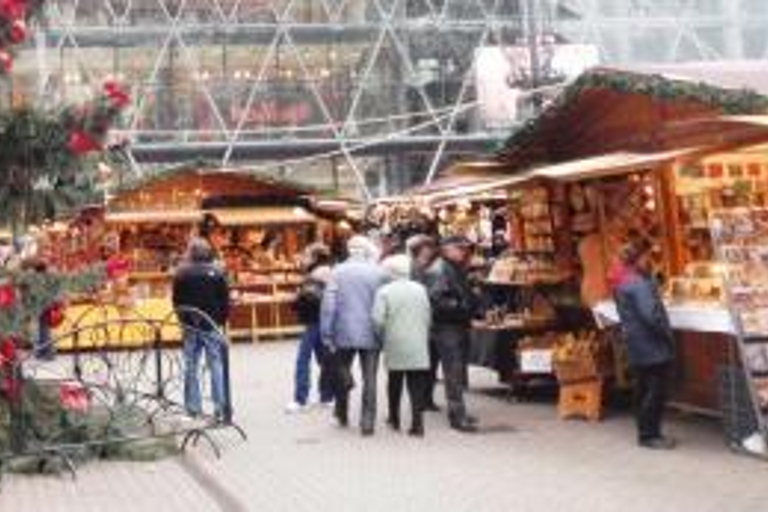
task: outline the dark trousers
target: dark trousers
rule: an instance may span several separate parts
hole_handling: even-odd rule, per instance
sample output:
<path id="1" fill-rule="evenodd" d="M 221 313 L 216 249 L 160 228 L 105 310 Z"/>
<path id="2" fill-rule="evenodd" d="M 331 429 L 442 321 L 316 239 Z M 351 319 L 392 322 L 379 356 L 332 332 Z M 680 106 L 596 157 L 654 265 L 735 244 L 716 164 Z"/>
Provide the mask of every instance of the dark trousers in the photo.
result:
<path id="1" fill-rule="evenodd" d="M 436 386 L 438 378 L 438 369 L 440 361 L 438 350 L 434 339 L 430 339 L 429 347 L 430 367 L 427 375 L 426 390 L 425 389 L 426 397 L 426 404 L 431 405 L 435 404 L 434 395 L 434 390 Z"/>
<path id="2" fill-rule="evenodd" d="M 442 367 L 448 412 L 448 416 L 451 423 L 459 423 L 465 421 L 467 414 L 464 399 L 464 391 L 467 384 L 467 358 L 469 338 L 469 328 L 458 325 L 438 325 L 434 329 L 434 338 Z"/>
<path id="3" fill-rule="evenodd" d="M 423 414 L 426 404 L 430 376 L 428 371 L 418 370 L 412 371 L 390 371 L 388 375 L 388 393 L 389 421 L 398 426 L 400 423 L 400 408 L 404 382 L 407 387 L 411 409 L 412 430 L 423 429 Z"/>
<path id="4" fill-rule="evenodd" d="M 372 350 L 341 349 L 337 352 L 336 359 L 338 375 L 336 390 L 335 415 L 340 422 L 345 425 L 348 421 L 349 394 L 353 386 L 354 380 L 352 376 L 352 365 L 356 356 L 359 358 L 363 384 L 360 422 L 360 426 L 363 431 L 372 431 L 375 425 L 377 404 L 377 376 L 379 360 L 379 350 Z"/>
<path id="5" fill-rule="evenodd" d="M 668 362 L 655 365 L 635 367 L 632 370 L 635 380 L 634 391 L 635 410 L 639 441 L 644 441 L 658 438 L 662 436 L 662 426 L 663 416 L 667 401 L 671 366 Z"/>

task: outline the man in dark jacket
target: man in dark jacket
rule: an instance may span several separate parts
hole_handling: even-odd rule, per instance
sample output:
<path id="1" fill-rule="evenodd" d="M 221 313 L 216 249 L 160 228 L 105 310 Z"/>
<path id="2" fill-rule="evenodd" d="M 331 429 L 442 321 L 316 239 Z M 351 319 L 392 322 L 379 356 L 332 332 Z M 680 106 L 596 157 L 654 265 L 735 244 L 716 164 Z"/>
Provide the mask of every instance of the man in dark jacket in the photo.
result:
<path id="1" fill-rule="evenodd" d="M 619 264 L 613 268 L 609 277 L 612 286 L 624 337 L 627 344 L 629 365 L 635 377 L 636 418 L 638 430 L 638 441 L 641 447 L 657 449 L 670 449 L 674 447 L 674 440 L 663 436 L 661 427 L 666 401 L 672 363 L 675 353 L 673 332 L 657 286 L 651 274 L 649 246 L 639 244 L 629 244 L 622 249 Z"/>
<path id="2" fill-rule="evenodd" d="M 183 329 L 185 373 L 184 388 L 185 407 L 193 417 L 202 413 L 202 403 L 199 379 L 199 365 L 201 353 L 205 352 L 211 383 L 211 391 L 214 404 L 214 413 L 217 419 L 222 419 L 226 408 L 222 366 L 223 330 L 229 316 L 229 287 L 223 271 L 214 261 L 213 251 L 208 243 L 202 239 L 193 239 L 189 245 L 185 261 L 177 270 L 173 285 L 173 304 Z"/>
<path id="3" fill-rule="evenodd" d="M 476 420 L 467 414 L 464 398 L 464 390 L 467 378 L 467 356 L 471 325 L 476 303 L 468 278 L 467 269 L 471 254 L 472 244 L 467 238 L 459 236 L 451 236 L 441 242 L 441 256 L 430 269 L 426 278 L 433 314 L 432 337 L 438 352 L 443 371 L 448 409 L 448 416 L 451 427 L 462 432 L 476 432 Z"/>

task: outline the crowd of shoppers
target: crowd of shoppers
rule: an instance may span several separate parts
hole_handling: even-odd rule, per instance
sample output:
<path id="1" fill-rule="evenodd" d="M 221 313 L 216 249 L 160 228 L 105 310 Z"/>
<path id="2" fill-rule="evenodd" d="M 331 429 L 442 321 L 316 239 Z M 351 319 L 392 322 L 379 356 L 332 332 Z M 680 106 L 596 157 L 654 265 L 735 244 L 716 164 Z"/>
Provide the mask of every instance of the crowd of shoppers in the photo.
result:
<path id="1" fill-rule="evenodd" d="M 468 269 L 473 250 L 472 242 L 461 236 L 450 236 L 438 241 L 423 234 L 390 246 L 390 253 L 383 258 L 379 246 L 366 236 L 355 235 L 347 243 L 348 258 L 332 267 L 330 250 L 320 244 L 308 247 L 304 260 L 306 279 L 294 304 L 300 320 L 306 327 L 296 355 L 294 396 L 286 411 L 297 412 L 308 410 L 313 355 L 320 368 L 318 399 L 320 404 L 331 407 L 338 426 L 349 426 L 349 396 L 355 385 L 353 363 L 358 360 L 362 385 L 359 427 L 363 436 L 373 436 L 376 427 L 378 370 L 382 352 L 387 371 L 388 426 L 397 431 L 401 429 L 401 398 L 406 387 L 410 404 L 410 435 L 424 436 L 424 411 L 439 411 L 433 397 L 438 365 L 442 370 L 449 427 L 463 433 L 476 432 L 478 421 L 468 413 L 464 395 L 467 384 L 467 362 L 471 325 L 479 303 L 470 282 Z M 617 306 L 631 370 L 635 376 L 636 414 L 639 446 L 667 450 L 676 443 L 662 433 L 662 423 L 675 348 L 673 333 L 657 286 L 651 272 L 650 247 L 638 243 L 625 245 L 608 277 Z M 205 353 L 210 374 L 215 417 L 225 417 L 228 405 L 222 365 L 223 331 L 229 312 L 229 292 L 224 272 L 216 262 L 209 243 L 197 238 L 190 243 L 185 261 L 176 272 L 172 300 L 183 325 L 185 370 L 184 391 L 186 409 L 192 416 L 202 414 L 199 377 L 200 356 Z"/>
<path id="2" fill-rule="evenodd" d="M 378 245 L 364 235 L 352 236 L 347 245 L 348 258 L 323 275 L 321 300 L 315 272 L 308 268 L 307 286 L 315 291 L 298 293 L 297 309 L 308 330 L 300 342 L 296 365 L 296 381 L 294 401 L 287 407 L 290 412 L 306 410 L 309 386 L 310 353 L 314 351 L 321 370 L 320 403 L 334 402 L 334 420 L 341 428 L 349 425 L 349 395 L 355 384 L 353 365 L 355 360 L 359 361 L 361 388 L 360 429 L 362 435 L 369 436 L 375 433 L 378 390 L 378 370 L 382 353 L 387 372 L 388 425 L 394 430 L 401 429 L 401 403 L 403 390 L 407 389 L 411 412 L 409 433 L 414 436 L 424 436 L 424 411 L 440 411 L 433 398 L 438 366 L 442 366 L 445 383 L 448 418 L 451 427 L 462 432 L 475 432 L 477 421 L 465 411 L 464 392 L 467 382 L 467 354 L 470 327 L 477 302 L 468 281 L 467 271 L 472 245 L 465 237 L 448 237 L 440 243 L 428 236 L 419 235 L 389 246 L 389 254 L 383 259 Z M 319 331 L 320 349 L 316 338 Z M 321 313 L 315 317 L 316 307 Z"/>

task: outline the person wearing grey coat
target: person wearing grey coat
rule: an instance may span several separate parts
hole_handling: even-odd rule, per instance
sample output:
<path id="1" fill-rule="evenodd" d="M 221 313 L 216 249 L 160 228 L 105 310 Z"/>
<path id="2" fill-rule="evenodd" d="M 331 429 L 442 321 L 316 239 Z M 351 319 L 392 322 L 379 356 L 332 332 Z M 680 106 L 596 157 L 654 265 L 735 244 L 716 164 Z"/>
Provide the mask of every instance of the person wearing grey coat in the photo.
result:
<path id="1" fill-rule="evenodd" d="M 432 313 L 428 293 L 423 285 L 410 279 L 411 269 L 411 259 L 404 255 L 397 255 L 386 259 L 382 264 L 389 273 L 393 281 L 380 288 L 376 295 L 373 310 L 374 324 L 382 342 L 388 374 L 389 425 L 395 430 L 400 430 L 400 404 L 404 383 L 407 384 L 412 413 L 412 423 L 409 433 L 414 436 L 424 436 L 423 414 L 426 404 L 430 362 L 429 351 L 429 338 Z"/>
<path id="2" fill-rule="evenodd" d="M 334 414 L 340 426 L 347 426 L 349 394 L 354 384 L 351 369 L 355 357 L 359 358 L 363 384 L 360 425 L 363 436 L 374 434 L 376 411 L 376 385 L 380 347 L 376 337 L 371 313 L 376 292 L 386 280 L 386 272 L 376 263 L 379 251 L 371 241 L 361 236 L 353 236 L 348 243 L 349 258 L 343 263 L 335 267 L 324 293 L 321 308 L 321 331 L 324 344 L 333 355 L 337 371 Z"/>
<path id="3" fill-rule="evenodd" d="M 650 274 L 649 247 L 630 244 L 622 249 L 619 264 L 613 268 L 609 277 L 621 323 L 623 336 L 627 346 L 629 366 L 635 378 L 635 403 L 639 445 L 646 448 L 667 449 L 674 447 L 674 441 L 662 435 L 662 421 L 667 399 L 671 369 L 675 351 L 674 336 L 667 313 L 657 286 Z"/>

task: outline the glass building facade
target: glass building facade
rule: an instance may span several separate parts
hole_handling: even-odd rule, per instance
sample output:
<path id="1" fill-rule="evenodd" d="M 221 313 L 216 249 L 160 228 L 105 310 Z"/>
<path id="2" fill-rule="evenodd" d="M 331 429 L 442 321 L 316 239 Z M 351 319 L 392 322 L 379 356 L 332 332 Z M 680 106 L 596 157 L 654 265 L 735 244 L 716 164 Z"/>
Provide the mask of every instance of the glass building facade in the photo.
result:
<path id="1" fill-rule="evenodd" d="M 28 102 L 51 106 L 83 99 L 109 75 L 129 85 L 134 101 L 120 131 L 130 139 L 136 173 L 201 158 L 215 165 L 252 168 L 362 195 L 381 195 L 420 182 L 458 156 L 487 152 L 514 127 L 515 118 L 506 127 L 488 126 L 478 114 L 475 60 L 478 48 L 568 43 L 595 45 L 604 64 L 731 58 L 764 58 L 768 44 L 768 3 L 763 0 L 49 0 L 47 21 L 19 56 L 5 96 L 17 104 Z"/>

